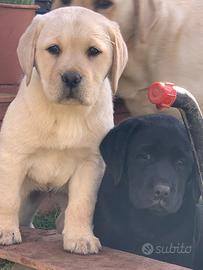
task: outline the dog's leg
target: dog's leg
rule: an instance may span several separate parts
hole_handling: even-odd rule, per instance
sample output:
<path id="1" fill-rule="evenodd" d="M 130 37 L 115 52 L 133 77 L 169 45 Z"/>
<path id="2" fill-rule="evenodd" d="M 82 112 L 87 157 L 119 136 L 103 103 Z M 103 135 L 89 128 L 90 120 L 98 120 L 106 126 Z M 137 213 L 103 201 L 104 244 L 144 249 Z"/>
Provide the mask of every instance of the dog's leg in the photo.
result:
<path id="1" fill-rule="evenodd" d="M 104 163 L 102 159 L 98 156 L 90 160 L 85 161 L 76 171 L 69 184 L 68 202 L 68 206 L 65 212 L 65 221 L 63 233 L 64 239 L 64 249 L 68 251 L 80 254 L 97 253 L 101 248 L 100 242 L 94 235 L 92 229 L 93 229 L 92 222 L 94 209 L 95 207 L 97 194 L 103 174 L 104 170 Z"/>
<path id="2" fill-rule="evenodd" d="M 18 158 L 12 153 L 6 152 L 1 149 L 0 156 L 0 216 L 0 245 L 8 245 L 21 242 L 21 235 L 19 229 L 19 221 L 18 214 L 21 202 L 20 198 L 21 188 L 24 178 L 25 174 L 25 169 L 23 165 L 23 158 Z"/>
<path id="3" fill-rule="evenodd" d="M 56 199 L 60 209 L 60 214 L 56 220 L 56 226 L 57 232 L 61 234 L 64 228 L 65 213 L 66 207 L 67 209 L 68 199 L 68 195 L 64 193 L 59 192 Z"/>
<path id="4" fill-rule="evenodd" d="M 45 198 L 48 195 L 43 192 L 36 190 L 38 191 L 32 191 L 24 200 L 21 206 L 20 211 L 19 218 L 21 227 L 22 226 L 31 226 L 33 219 L 33 218 L 39 207 L 41 203 Z"/>

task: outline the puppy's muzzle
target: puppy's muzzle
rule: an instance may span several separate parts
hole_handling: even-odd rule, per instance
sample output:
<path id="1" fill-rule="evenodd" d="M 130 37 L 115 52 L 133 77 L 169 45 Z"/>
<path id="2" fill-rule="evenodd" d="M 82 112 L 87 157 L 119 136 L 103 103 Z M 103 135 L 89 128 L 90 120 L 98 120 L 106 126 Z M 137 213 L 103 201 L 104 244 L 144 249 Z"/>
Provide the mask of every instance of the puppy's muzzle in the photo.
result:
<path id="1" fill-rule="evenodd" d="M 163 200 L 168 198 L 170 194 L 171 190 L 169 186 L 168 185 L 158 184 L 159 185 L 155 185 L 154 188 L 154 199 L 157 200 Z"/>
<path id="2" fill-rule="evenodd" d="M 77 97 L 78 93 L 78 88 L 82 80 L 82 76 L 79 73 L 70 71 L 71 72 L 66 72 L 60 76 L 64 85 L 64 89 L 63 92 L 65 98 L 79 98 Z"/>

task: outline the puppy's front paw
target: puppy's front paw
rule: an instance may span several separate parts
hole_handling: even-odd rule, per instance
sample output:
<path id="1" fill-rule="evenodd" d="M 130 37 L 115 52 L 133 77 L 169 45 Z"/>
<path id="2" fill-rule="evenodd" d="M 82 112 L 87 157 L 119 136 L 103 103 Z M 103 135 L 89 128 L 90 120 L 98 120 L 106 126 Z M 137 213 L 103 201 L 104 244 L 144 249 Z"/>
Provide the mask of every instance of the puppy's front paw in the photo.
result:
<path id="1" fill-rule="evenodd" d="M 84 255 L 89 254 L 95 254 L 99 252 L 100 249 L 101 251 L 101 245 L 99 239 L 97 238 L 92 234 L 92 235 L 83 236 L 79 237 L 66 237 L 64 234 L 64 249 L 72 253 L 80 254 Z"/>
<path id="2" fill-rule="evenodd" d="M 0 227 L 0 245 L 10 245 L 22 242 L 21 236 L 20 232 L 18 228 L 10 229 L 1 229 Z"/>

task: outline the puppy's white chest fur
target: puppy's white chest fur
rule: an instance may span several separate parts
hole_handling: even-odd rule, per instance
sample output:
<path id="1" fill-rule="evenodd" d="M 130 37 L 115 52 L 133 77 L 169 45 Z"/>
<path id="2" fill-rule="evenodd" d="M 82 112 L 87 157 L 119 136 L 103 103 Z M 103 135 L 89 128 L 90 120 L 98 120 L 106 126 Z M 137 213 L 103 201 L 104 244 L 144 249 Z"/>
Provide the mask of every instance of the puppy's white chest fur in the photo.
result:
<path id="1" fill-rule="evenodd" d="M 37 150 L 32 154 L 30 155 L 28 163 L 28 176 L 41 186 L 41 188 L 59 188 L 66 184 L 68 180 L 72 177 L 78 165 L 82 163 L 87 157 L 98 151 L 97 148 L 92 146 L 92 142 L 97 141 L 97 144 L 99 144 L 98 134 L 95 134 L 96 139 L 92 135 L 98 132 L 91 132 L 91 128 L 87 133 L 87 128 L 81 119 L 75 118 L 74 122 L 72 117 L 66 117 L 61 117 L 60 121 L 51 128 L 48 127 L 49 132 L 41 133 L 41 137 L 38 138 L 39 142 Z"/>
<path id="2" fill-rule="evenodd" d="M 30 156 L 28 163 L 28 177 L 38 184 L 39 184 L 41 188 L 59 188 L 63 186 L 71 177 L 73 175 L 79 160 L 82 161 L 82 154 L 76 153 L 70 150 L 60 150 L 40 149 L 34 154 Z"/>

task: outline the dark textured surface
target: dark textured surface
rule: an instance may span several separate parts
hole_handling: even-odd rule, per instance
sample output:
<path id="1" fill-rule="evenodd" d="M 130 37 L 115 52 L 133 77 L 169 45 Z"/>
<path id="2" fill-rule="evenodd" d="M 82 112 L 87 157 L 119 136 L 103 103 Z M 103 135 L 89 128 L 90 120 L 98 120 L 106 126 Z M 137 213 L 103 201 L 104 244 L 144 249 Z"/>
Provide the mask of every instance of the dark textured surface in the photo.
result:
<path id="1" fill-rule="evenodd" d="M 171 265 L 123 252 L 114 250 L 107 248 L 103 248 L 103 251 L 96 255 L 82 256 L 70 254 L 63 251 L 62 244 L 62 237 L 53 231 L 48 231 L 23 228 L 22 230 L 23 243 L 19 245 L 15 245 L 6 247 L 0 247 L 0 258 L 6 259 L 39 270 L 76 270 L 91 269 L 102 270 L 106 269 L 111 270 L 121 270 L 125 269 L 132 270 L 183 270 L 187 268 Z"/>
<path id="2" fill-rule="evenodd" d="M 126 107 L 124 102 L 121 98 L 117 97 L 115 97 L 114 100 L 114 121 L 115 125 L 119 124 L 121 122 L 126 119 L 130 117 L 130 114 Z"/>

